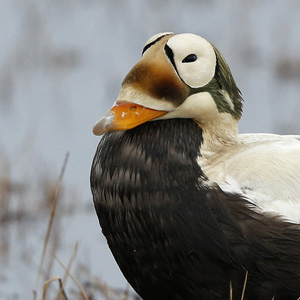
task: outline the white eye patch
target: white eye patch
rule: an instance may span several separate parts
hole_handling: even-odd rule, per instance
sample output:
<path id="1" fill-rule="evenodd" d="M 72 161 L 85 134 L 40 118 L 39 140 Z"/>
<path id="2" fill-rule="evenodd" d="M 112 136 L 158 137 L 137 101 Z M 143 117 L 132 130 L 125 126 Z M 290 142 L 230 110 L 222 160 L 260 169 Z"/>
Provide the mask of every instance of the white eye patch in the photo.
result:
<path id="1" fill-rule="evenodd" d="M 180 34 L 174 36 L 169 39 L 166 45 L 172 50 L 173 56 L 173 62 L 180 78 L 189 86 L 193 88 L 197 88 L 202 87 L 209 83 L 214 76 L 215 72 L 216 62 L 216 55 L 214 50 L 212 46 L 208 41 L 201 37 L 193 34 Z"/>

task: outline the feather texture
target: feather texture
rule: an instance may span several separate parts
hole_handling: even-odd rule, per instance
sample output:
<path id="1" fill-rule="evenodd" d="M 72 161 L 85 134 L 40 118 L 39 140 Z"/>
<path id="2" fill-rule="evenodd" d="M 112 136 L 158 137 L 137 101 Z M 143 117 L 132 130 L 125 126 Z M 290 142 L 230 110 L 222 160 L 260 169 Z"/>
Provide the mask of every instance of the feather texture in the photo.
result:
<path id="1" fill-rule="evenodd" d="M 275 294 L 275 299 L 296 299 L 300 294 L 300 228 L 276 217 L 260 214 L 253 210 L 253 205 L 242 195 L 226 193 L 216 185 L 209 187 L 205 176 L 197 160 L 201 154 L 200 146 L 203 141 L 202 129 L 191 119 L 176 119 L 149 122 L 129 131 L 113 132 L 106 134 L 101 141 L 95 155 L 91 175 L 91 184 L 95 206 L 101 227 L 116 260 L 128 281 L 144 300 L 228 299 L 230 282 L 233 286 L 234 299 L 240 297 L 246 269 L 249 273 L 245 299 L 271 299 Z M 248 136 L 244 139 L 246 144 L 252 139 Z"/>
<path id="2" fill-rule="evenodd" d="M 238 142 L 235 144 L 225 144 L 221 147 L 217 149 L 202 150 L 201 156 L 199 156 L 198 161 L 203 171 L 210 181 L 219 185 L 224 191 L 232 193 L 237 193 L 246 197 L 255 205 L 257 211 L 264 213 L 272 213 L 280 216 L 292 222 L 300 224 L 300 141 L 298 136 L 284 136 L 268 134 L 244 134 L 238 136 Z"/>
<path id="3" fill-rule="evenodd" d="M 94 158 L 91 173 L 91 186 L 95 207 L 101 227 L 110 248 L 125 277 L 144 300 L 214 300 L 229 299 L 231 284 L 233 288 L 233 300 L 241 297 L 245 274 L 249 272 L 244 300 L 262 299 L 291 300 L 300 298 L 300 137 L 259 134 L 238 135 L 238 121 L 242 112 L 242 98 L 227 64 L 217 49 L 203 38 L 189 34 L 159 34 L 150 39 L 146 45 L 141 59 L 126 76 L 114 108 L 97 123 L 96 133 L 101 134 L 109 130 L 134 128 L 126 131 L 107 132 L 100 142 Z M 138 123 L 132 116 L 142 117 L 144 124 Z M 153 120 L 153 112 L 161 118 Z"/>

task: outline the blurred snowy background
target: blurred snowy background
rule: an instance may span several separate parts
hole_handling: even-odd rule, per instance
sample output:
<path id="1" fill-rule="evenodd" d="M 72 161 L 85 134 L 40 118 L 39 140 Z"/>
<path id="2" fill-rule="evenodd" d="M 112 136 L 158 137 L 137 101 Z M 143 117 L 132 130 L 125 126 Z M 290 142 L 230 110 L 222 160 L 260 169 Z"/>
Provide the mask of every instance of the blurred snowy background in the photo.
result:
<path id="1" fill-rule="evenodd" d="M 99 138 L 92 135 L 92 126 L 110 107 L 116 98 L 123 78 L 133 65 L 139 60 L 144 43 L 155 33 L 169 31 L 177 33 L 190 32 L 198 34 L 208 39 L 221 51 L 230 66 L 236 81 L 244 96 L 244 114 L 240 124 L 240 132 L 266 132 L 300 134 L 300 1 L 266 0 L 262 1 L 218 0 L 164 0 L 0 0 L 0 201 L 0 299 L 33 299 L 33 290 L 37 291 L 37 299 L 41 299 L 42 285 L 35 286 L 54 190 L 66 152 L 70 155 L 63 182 L 64 187 L 55 219 L 51 243 L 52 250 L 66 265 L 72 254 L 75 243 L 79 242 L 78 256 L 71 270 L 83 284 L 87 279 L 77 270 L 84 267 L 114 287 L 125 288 L 126 284 L 111 255 L 102 236 L 93 208 L 89 185 L 89 173 L 91 163 Z M 56 261 L 46 267 L 44 279 L 64 273 Z"/>

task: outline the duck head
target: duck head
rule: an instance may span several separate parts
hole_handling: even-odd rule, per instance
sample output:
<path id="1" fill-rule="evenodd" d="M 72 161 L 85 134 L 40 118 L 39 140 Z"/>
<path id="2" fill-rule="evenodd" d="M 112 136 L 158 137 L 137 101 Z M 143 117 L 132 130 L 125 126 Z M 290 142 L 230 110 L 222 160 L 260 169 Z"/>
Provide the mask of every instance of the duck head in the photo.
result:
<path id="1" fill-rule="evenodd" d="M 178 118 L 191 118 L 201 125 L 218 118 L 221 115 L 225 115 L 234 121 L 238 121 L 242 112 L 242 99 L 240 91 L 237 87 L 227 63 L 217 49 L 209 42 L 200 36 L 188 33 L 175 35 L 171 33 L 161 33 L 150 38 L 143 49 L 142 58 L 131 70 L 125 78 L 117 99 L 110 111 L 98 121 L 93 130 L 94 134 L 101 135 L 109 131 L 130 129 L 150 120 Z"/>

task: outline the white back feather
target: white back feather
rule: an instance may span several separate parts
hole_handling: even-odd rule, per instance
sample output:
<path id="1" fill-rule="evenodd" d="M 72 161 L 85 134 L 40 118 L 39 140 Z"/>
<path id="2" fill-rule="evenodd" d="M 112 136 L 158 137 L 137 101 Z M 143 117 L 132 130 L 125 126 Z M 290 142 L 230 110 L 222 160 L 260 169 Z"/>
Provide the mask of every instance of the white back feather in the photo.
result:
<path id="1" fill-rule="evenodd" d="M 225 146 L 216 151 L 204 150 L 198 160 L 201 167 L 204 172 L 212 182 L 216 182 L 223 190 L 227 192 L 240 194 L 248 198 L 250 202 L 254 203 L 260 213 L 271 213 L 279 216 L 292 222 L 300 224 L 300 137 L 296 136 L 285 136 L 266 134 L 247 134 L 243 135 L 239 135 L 239 143 Z"/>

